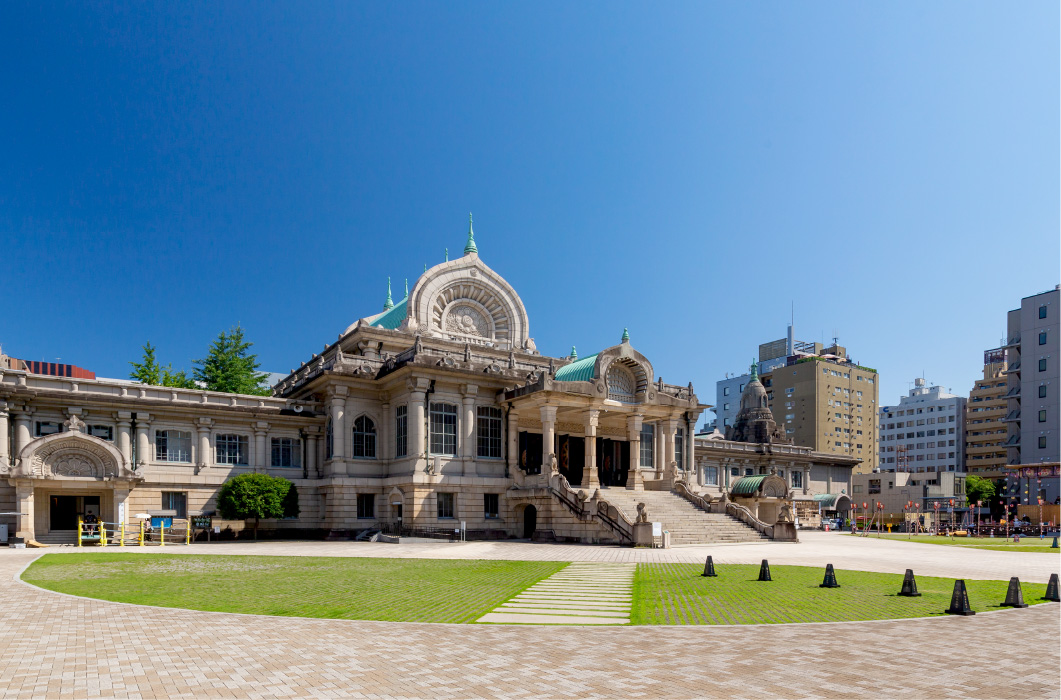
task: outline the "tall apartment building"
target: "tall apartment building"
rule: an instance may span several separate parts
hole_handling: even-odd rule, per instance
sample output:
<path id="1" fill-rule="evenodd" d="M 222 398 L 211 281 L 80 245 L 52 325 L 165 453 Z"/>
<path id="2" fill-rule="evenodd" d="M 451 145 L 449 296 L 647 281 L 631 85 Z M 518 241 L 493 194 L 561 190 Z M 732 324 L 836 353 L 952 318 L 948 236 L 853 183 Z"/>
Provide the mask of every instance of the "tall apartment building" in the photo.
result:
<path id="1" fill-rule="evenodd" d="M 876 370 L 858 365 L 849 358 L 846 348 L 835 343 L 827 348 L 822 344 L 795 340 L 791 324 L 786 338 L 759 345 L 759 375 L 768 392 L 770 407 L 777 422 L 796 445 L 811 447 L 816 451 L 864 460 L 853 472 L 860 473 L 873 471 L 878 465 L 878 428 L 879 384 Z M 744 386 L 750 379 L 750 373 L 716 382 L 716 428 L 722 432 L 734 422 Z"/>
<path id="2" fill-rule="evenodd" d="M 794 338 L 794 327 L 790 323 L 786 338 L 759 345 L 758 370 L 760 376 L 770 373 L 773 369 L 787 365 L 789 357 L 820 356 L 824 347 L 821 343 L 799 341 Z M 725 433 L 726 428 L 733 425 L 740 407 L 740 399 L 747 384 L 750 380 L 750 373 L 746 372 L 740 375 L 723 379 L 716 383 L 716 402 L 713 410 L 716 415 L 714 425 L 720 432 Z"/>
<path id="3" fill-rule="evenodd" d="M 1010 465 L 1058 462 L 1061 457 L 1059 437 L 1059 366 L 1061 359 L 1059 352 L 1061 284 L 1052 290 L 1023 298 L 1020 307 L 1007 313 L 1007 346 L 1009 365 L 1007 375 L 1007 460 Z"/>
<path id="4" fill-rule="evenodd" d="M 835 345 L 824 349 L 821 356 L 790 358 L 790 364 L 775 369 L 764 377 L 763 382 L 768 389 L 771 408 L 778 423 L 785 426 L 786 433 L 797 445 L 813 447 L 816 451 L 861 459 L 861 463 L 853 473 L 866 473 L 878 468 L 878 435 L 877 408 L 879 404 L 879 384 L 876 370 L 855 364 L 847 357 L 844 348 Z"/>
<path id="5" fill-rule="evenodd" d="M 1004 347 L 984 351 L 983 378 L 976 380 L 966 404 L 965 434 L 966 472 L 979 476 L 994 479 L 1004 477 L 1007 460 L 1007 425 L 1004 421 L 1007 411 L 1007 353 Z"/>
<path id="6" fill-rule="evenodd" d="M 881 471 L 912 472 L 964 472 L 964 428 L 966 398 L 945 392 L 941 386 L 927 386 L 924 379 L 918 377 L 908 395 L 901 398 L 897 406 L 881 406 L 880 411 L 879 463 Z"/>

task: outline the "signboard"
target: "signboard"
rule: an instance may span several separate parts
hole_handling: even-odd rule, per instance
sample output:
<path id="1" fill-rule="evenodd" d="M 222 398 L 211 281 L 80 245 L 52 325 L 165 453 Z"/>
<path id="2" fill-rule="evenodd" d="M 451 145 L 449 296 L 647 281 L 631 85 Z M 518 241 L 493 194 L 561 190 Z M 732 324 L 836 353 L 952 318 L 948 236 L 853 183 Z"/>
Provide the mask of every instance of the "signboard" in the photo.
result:
<path id="1" fill-rule="evenodd" d="M 126 506 L 125 502 L 118 502 L 118 523 L 124 523 L 126 520 Z"/>
<path id="2" fill-rule="evenodd" d="M 662 536 L 662 523 L 658 522 L 652 522 L 652 536 L 655 537 Z"/>
<path id="3" fill-rule="evenodd" d="M 209 529 L 212 524 L 212 520 L 211 516 L 193 516 L 192 519 L 193 527 L 197 529 Z"/>

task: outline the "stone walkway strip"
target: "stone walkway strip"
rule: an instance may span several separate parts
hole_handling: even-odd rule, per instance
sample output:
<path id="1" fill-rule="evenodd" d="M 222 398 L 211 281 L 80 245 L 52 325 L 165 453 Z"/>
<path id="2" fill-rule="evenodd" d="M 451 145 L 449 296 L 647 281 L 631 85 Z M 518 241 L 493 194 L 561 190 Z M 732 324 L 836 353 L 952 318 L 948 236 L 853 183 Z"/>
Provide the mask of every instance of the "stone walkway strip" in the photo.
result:
<path id="1" fill-rule="evenodd" d="M 589 562 L 575 562 L 522 592 L 478 620 L 484 623 L 570 625 L 629 625 L 635 564 L 616 564 Z"/>

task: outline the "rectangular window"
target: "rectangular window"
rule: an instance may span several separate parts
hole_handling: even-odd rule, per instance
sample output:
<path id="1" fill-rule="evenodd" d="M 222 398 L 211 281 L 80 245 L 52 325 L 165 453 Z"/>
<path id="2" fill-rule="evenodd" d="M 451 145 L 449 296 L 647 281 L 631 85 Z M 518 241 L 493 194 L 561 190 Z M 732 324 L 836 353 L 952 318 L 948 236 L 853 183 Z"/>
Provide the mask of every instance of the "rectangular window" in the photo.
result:
<path id="1" fill-rule="evenodd" d="M 406 405 L 396 406 L 395 417 L 395 437 L 396 441 L 395 450 L 396 457 L 403 457 L 407 456 L 408 448 L 408 408 Z"/>
<path id="2" fill-rule="evenodd" d="M 703 482 L 705 485 L 716 486 L 718 485 L 718 468 L 714 466 L 705 466 L 703 472 Z"/>
<path id="3" fill-rule="evenodd" d="M 1041 449 L 1045 449 L 1047 446 L 1047 440 L 1046 436 L 1038 436 L 1038 447 Z"/>
<path id="4" fill-rule="evenodd" d="M 325 459 L 331 459 L 333 455 L 333 427 L 331 419 L 329 419 L 326 424 L 325 439 Z"/>
<path id="5" fill-rule="evenodd" d="M 791 484 L 793 488 L 802 488 L 803 484 L 803 472 L 796 470 L 791 470 Z"/>
<path id="6" fill-rule="evenodd" d="M 489 519 L 497 519 L 499 516 L 499 494 L 486 493 L 484 496 L 484 518 Z"/>
<path id="7" fill-rule="evenodd" d="M 1038 371 L 1043 372 L 1041 371 L 1046 371 L 1047 367 L 1047 361 L 1044 357 L 1044 359 L 1040 359 L 1038 362 Z"/>
<path id="8" fill-rule="evenodd" d="M 61 432 L 62 430 L 62 425 L 57 422 L 37 421 L 35 424 L 35 433 L 36 437 L 40 437 Z"/>
<path id="9" fill-rule="evenodd" d="M 1038 413 L 1038 422 L 1042 423 L 1047 421 L 1046 420 L 1047 412 L 1046 410 L 1040 410 Z"/>
<path id="10" fill-rule="evenodd" d="M 1047 389 L 1046 385 L 1040 385 L 1038 388 L 1038 394 L 1039 398 L 1045 398 L 1047 395 Z"/>
<path id="11" fill-rule="evenodd" d="M 113 427 L 105 425 L 89 425 L 87 428 L 87 434 L 104 440 L 113 442 Z"/>
<path id="12" fill-rule="evenodd" d="M 155 448 L 156 452 L 155 459 L 160 462 L 182 462 L 187 463 L 191 461 L 190 449 L 191 445 L 191 433 L 177 430 L 155 430 Z"/>
<path id="13" fill-rule="evenodd" d="M 357 519 L 375 519 L 375 513 L 374 494 L 359 493 L 357 496 Z"/>
<path id="14" fill-rule="evenodd" d="M 440 519 L 451 519 L 455 518 L 454 497 L 455 493 L 437 493 L 437 517 Z"/>
<path id="15" fill-rule="evenodd" d="M 651 424 L 643 424 L 640 435 L 640 454 L 639 458 L 641 467 L 650 468 L 654 468 L 654 456 L 655 426 Z"/>
<path id="16" fill-rule="evenodd" d="M 161 505 L 163 510 L 172 510 L 176 512 L 175 518 L 183 519 L 187 517 L 187 497 L 185 492 L 168 492 L 164 491 L 161 493 L 162 501 Z"/>
<path id="17" fill-rule="evenodd" d="M 678 469 L 684 470 L 684 464 L 685 428 L 678 427 L 674 437 L 675 459 Z"/>
<path id="18" fill-rule="evenodd" d="M 477 409 L 477 456 L 481 458 L 496 459 L 502 459 L 502 410 L 496 407 L 480 406 Z"/>
<path id="19" fill-rule="evenodd" d="M 723 390 L 723 395 L 725 396 L 729 396 L 730 394 L 730 387 L 724 387 Z"/>
<path id="20" fill-rule="evenodd" d="M 445 455 L 455 455 L 457 448 L 457 406 L 452 404 L 431 402 L 430 407 L 430 450 L 432 454 Z"/>
<path id="21" fill-rule="evenodd" d="M 732 467 L 730 471 L 730 473 L 732 477 L 736 477 L 740 476 L 740 469 L 737 467 Z"/>
<path id="22" fill-rule="evenodd" d="M 271 467 L 301 468 L 301 441 L 296 438 L 271 438 Z"/>
<path id="23" fill-rule="evenodd" d="M 217 464 L 224 464 L 244 466 L 249 464 L 249 439 L 246 435 L 226 434 L 216 435 L 215 446 Z"/>

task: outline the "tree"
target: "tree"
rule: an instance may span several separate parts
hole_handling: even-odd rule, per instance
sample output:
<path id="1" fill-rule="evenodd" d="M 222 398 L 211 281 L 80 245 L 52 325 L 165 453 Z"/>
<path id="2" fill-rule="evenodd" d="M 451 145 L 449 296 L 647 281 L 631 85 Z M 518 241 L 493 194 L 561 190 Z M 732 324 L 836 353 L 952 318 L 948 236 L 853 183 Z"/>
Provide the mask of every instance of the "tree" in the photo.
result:
<path id="1" fill-rule="evenodd" d="M 264 383 L 268 375 L 258 371 L 259 365 L 256 355 L 247 353 L 253 343 L 245 340 L 243 330 L 238 324 L 226 334 L 223 330 L 212 344 L 206 358 L 194 360 L 194 378 L 203 384 L 207 390 L 221 392 L 260 395 L 268 395 L 272 392 Z"/>
<path id="2" fill-rule="evenodd" d="M 259 473 L 249 473 L 239 475 L 228 480 L 221 486 L 217 498 L 217 509 L 224 519 L 254 519 L 254 537 L 256 541 L 261 518 L 280 518 L 298 513 L 297 492 L 294 497 L 293 513 L 291 513 L 290 492 L 294 490 L 294 485 L 286 479 Z"/>
<path id="3" fill-rule="evenodd" d="M 143 354 L 141 362 L 129 362 L 134 369 L 130 374 L 130 378 L 147 385 L 183 388 L 198 388 L 193 379 L 188 377 L 184 369 L 174 372 L 170 363 L 164 368 L 158 364 L 156 357 L 156 348 L 148 341 L 143 347 Z"/>
<path id="4" fill-rule="evenodd" d="M 992 481 L 975 475 L 970 475 L 966 477 L 965 486 L 965 491 L 968 504 L 972 507 L 979 501 L 989 502 L 995 495 L 995 487 Z"/>
<path id="5" fill-rule="evenodd" d="M 131 362 L 130 363 L 134 370 L 130 373 L 130 378 L 148 385 L 160 385 L 161 381 L 161 371 L 155 356 L 155 349 L 149 341 L 143 347 L 143 354 L 141 363 Z"/>

